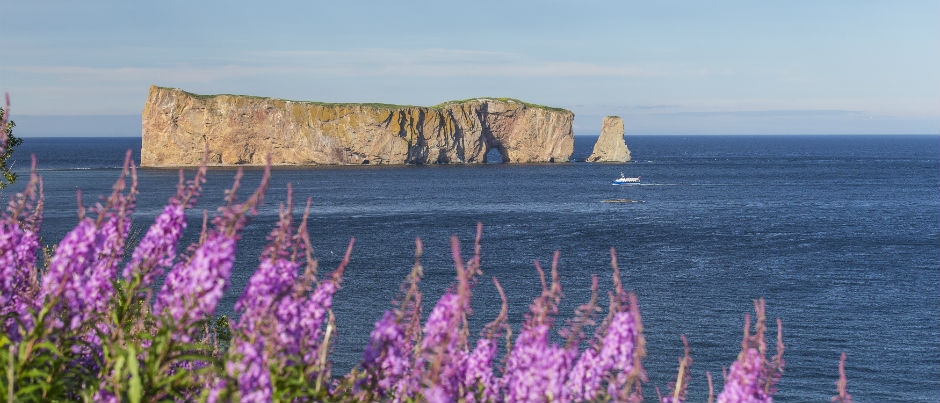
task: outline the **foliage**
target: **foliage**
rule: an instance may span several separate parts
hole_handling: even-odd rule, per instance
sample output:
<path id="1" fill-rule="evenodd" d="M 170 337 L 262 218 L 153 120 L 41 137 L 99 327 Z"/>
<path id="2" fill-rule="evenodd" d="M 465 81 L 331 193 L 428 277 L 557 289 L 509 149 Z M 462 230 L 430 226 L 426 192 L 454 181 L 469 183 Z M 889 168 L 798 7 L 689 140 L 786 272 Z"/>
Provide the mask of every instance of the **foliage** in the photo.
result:
<path id="1" fill-rule="evenodd" d="M 412 105 L 377 103 L 337 103 L 310 101 L 287 100 L 257 96 L 229 94 L 214 94 L 210 95 L 202 94 L 198 94 L 176 89 L 171 90 L 176 90 L 196 99 L 205 100 L 217 97 L 237 97 L 258 100 L 267 100 L 280 103 L 287 102 L 311 105 L 330 107 L 336 106 L 341 107 L 356 107 L 363 106 L 378 109 L 384 109 L 397 110 L 415 108 L 442 109 L 450 105 L 471 102 L 483 99 L 520 104 L 528 108 L 545 109 L 554 111 L 572 113 L 566 109 L 536 104 L 527 102 L 512 98 L 502 97 L 481 97 L 458 100 L 446 101 L 436 105 L 425 107 Z M 164 87 L 156 87 L 160 89 L 172 89 Z"/>
<path id="2" fill-rule="evenodd" d="M 176 246 L 186 226 L 186 212 L 201 194 L 205 166 L 187 181 L 181 172 L 177 191 L 137 245 L 131 248 L 126 244 L 137 191 L 136 174 L 128 155 L 122 174 L 103 203 L 86 210 L 80 206 L 80 222 L 55 248 L 45 267 L 37 264 L 43 195 L 35 169 L 23 194 L 15 196 L 0 220 L 0 364 L 5 369 L 0 393 L 7 401 L 198 402 L 532 402 L 642 401 L 646 376 L 642 363 L 646 351 L 638 300 L 622 286 L 615 253 L 611 250 L 613 287 L 608 293 L 606 314 L 599 318 L 597 276 L 593 278 L 591 298 L 552 336 L 562 294 L 557 253 L 547 274 L 536 262 L 543 292 L 532 303 L 516 338 L 507 324 L 506 299 L 497 280 L 493 280 L 503 299 L 502 312 L 473 340 L 467 325 L 473 286 L 481 277 L 479 225 L 472 257 L 464 259 L 456 237 L 450 241 L 457 279 L 422 322 L 420 239 L 412 272 L 403 282 L 400 296 L 375 324 L 359 365 L 348 374 L 333 375 L 329 358 L 338 325 L 332 312 L 333 295 L 339 291 L 353 245 L 352 240 L 340 266 L 322 276 L 312 255 L 306 225 L 310 201 L 299 223 L 292 218 L 291 191 L 261 255 L 259 266 L 235 307 L 241 317 L 234 323 L 215 315 L 215 307 L 228 286 L 239 235 L 263 199 L 270 173 L 267 169 L 259 186 L 245 202 L 237 199 L 240 171 L 212 223 L 205 217 L 200 239 L 180 253 Z M 778 319 L 776 355 L 768 359 L 763 299 L 757 301 L 753 334 L 749 316 L 745 321 L 741 352 L 729 368 L 718 402 L 770 402 L 784 367 L 782 333 Z M 692 360 L 687 345 L 674 382 L 661 402 L 685 401 Z M 849 401 L 843 372 L 839 385 L 839 401 Z"/>
<path id="3" fill-rule="evenodd" d="M 24 142 L 21 138 L 16 137 L 13 133 L 13 129 L 15 126 L 15 122 L 8 119 L 7 113 L 9 106 L 5 109 L 0 106 L 0 134 L 4 139 L 5 143 L 0 148 L 0 174 L 2 174 L 2 178 L 0 178 L 0 189 L 5 188 L 16 181 L 17 175 L 13 170 L 12 164 L 9 164 L 9 160 L 15 148 Z"/>
<path id="4" fill-rule="evenodd" d="M 448 101 L 431 107 L 433 109 L 441 109 L 449 105 L 470 102 L 483 99 L 500 101 L 502 102 L 515 103 L 523 105 L 529 108 L 544 109 L 559 112 L 571 113 L 569 110 L 561 108 L 542 105 L 527 102 L 512 98 L 500 97 L 478 97 L 476 98 L 472 98 L 461 100 Z"/>

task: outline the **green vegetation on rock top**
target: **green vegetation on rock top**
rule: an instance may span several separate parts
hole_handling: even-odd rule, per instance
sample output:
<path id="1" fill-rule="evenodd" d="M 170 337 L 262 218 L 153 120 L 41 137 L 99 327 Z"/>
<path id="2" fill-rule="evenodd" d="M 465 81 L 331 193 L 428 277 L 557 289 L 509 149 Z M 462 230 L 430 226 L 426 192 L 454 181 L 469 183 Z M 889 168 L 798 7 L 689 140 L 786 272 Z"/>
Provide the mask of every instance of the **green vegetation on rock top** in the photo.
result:
<path id="1" fill-rule="evenodd" d="M 207 99 L 220 96 L 230 96 L 264 100 L 264 99 L 324 106 L 362 106 L 380 109 L 394 109 L 417 108 L 442 109 L 448 105 L 466 103 L 484 99 L 508 102 L 518 103 L 530 108 L 536 108 L 562 112 L 571 112 L 565 109 L 529 103 L 517 99 L 501 97 L 480 97 L 461 100 L 446 101 L 436 105 L 428 107 L 409 105 L 402 105 L 379 103 L 334 103 L 311 101 L 300 101 L 258 96 L 231 94 L 215 94 L 211 95 L 197 94 L 176 88 L 161 87 L 157 86 L 156 88 L 167 90 L 176 90 L 198 99 Z"/>
<path id="2" fill-rule="evenodd" d="M 447 101 L 437 105 L 432 106 L 431 108 L 438 109 L 445 107 L 447 105 L 471 102 L 483 99 L 494 100 L 503 102 L 518 103 L 530 108 L 544 109 L 562 112 L 571 112 L 565 109 L 530 103 L 513 98 L 497 97 L 476 97 L 478 98 L 473 98 L 461 100 Z"/>

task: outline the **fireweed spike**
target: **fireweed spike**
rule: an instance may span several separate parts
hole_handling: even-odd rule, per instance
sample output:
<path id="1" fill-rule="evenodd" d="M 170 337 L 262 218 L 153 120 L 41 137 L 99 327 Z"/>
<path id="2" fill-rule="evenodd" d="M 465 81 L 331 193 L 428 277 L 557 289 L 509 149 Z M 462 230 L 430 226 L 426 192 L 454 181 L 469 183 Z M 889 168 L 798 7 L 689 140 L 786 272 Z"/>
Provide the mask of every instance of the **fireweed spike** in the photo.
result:
<path id="1" fill-rule="evenodd" d="M 41 179 L 36 172 L 36 159 L 33 155 L 30 179 L 24 191 L 12 197 L 6 211 L 0 217 L 0 317 L 2 330 L 12 341 L 18 341 L 25 330 L 33 325 L 30 310 L 38 310 L 36 295 L 39 291 L 36 261 L 40 246 L 39 237 L 44 199 Z"/>
<path id="2" fill-rule="evenodd" d="M 270 163 L 265 168 L 260 184 L 254 193 L 245 202 L 237 203 L 236 192 L 243 172 L 239 169 L 232 187 L 226 193 L 226 205 L 220 208 L 219 214 L 213 219 L 213 229 L 207 232 L 192 251 L 192 255 L 176 264 L 168 274 L 163 286 L 159 292 L 154 307 L 154 312 L 170 320 L 167 324 L 177 329 L 175 337 L 184 342 L 190 342 L 193 331 L 192 325 L 212 314 L 224 291 L 228 288 L 229 280 L 234 261 L 237 241 L 241 231 L 247 224 L 249 216 L 256 213 L 258 205 L 262 202 L 270 177 Z"/>
<path id="3" fill-rule="evenodd" d="M 38 299 L 52 305 L 53 320 L 50 324 L 53 329 L 67 328 L 75 331 L 93 317 L 107 310 L 113 291 L 112 280 L 115 276 L 118 265 L 123 255 L 124 245 L 130 226 L 130 215 L 133 211 L 137 187 L 136 171 L 130 161 L 130 152 L 128 152 L 121 175 L 114 185 L 112 194 L 102 206 L 100 202 L 89 210 L 97 215 L 93 218 L 85 216 L 85 208 L 79 203 L 79 224 L 58 244 L 43 280 Z M 125 179 L 130 173 L 132 184 L 125 194 L 126 184 Z"/>
<path id="4" fill-rule="evenodd" d="M 725 380 L 724 388 L 717 398 L 718 403 L 760 402 L 770 403 L 783 370 L 783 359 L 782 326 L 778 318 L 777 353 L 770 361 L 766 359 L 765 322 L 765 303 L 763 299 L 753 301 L 757 319 L 755 323 L 755 334 L 750 335 L 750 316 L 746 314 L 745 319 L 744 333 L 742 339 L 742 350 L 739 354 L 737 360 L 733 363 Z"/>
<path id="5" fill-rule="evenodd" d="M 197 170 L 192 180 L 184 182 L 184 172 L 179 170 L 179 180 L 176 193 L 171 197 L 161 213 L 156 218 L 144 237 L 135 249 L 130 260 L 124 268 L 122 274 L 126 282 L 139 281 L 136 288 L 147 289 L 164 270 L 170 268 L 177 253 L 177 245 L 180 238 L 187 225 L 185 211 L 193 206 L 201 192 L 202 185 L 205 181 L 206 167 L 205 161 Z"/>
<path id="6" fill-rule="evenodd" d="M 831 401 L 837 403 L 852 403 L 852 397 L 847 390 L 847 379 L 845 371 L 845 364 L 847 356 L 845 352 L 842 352 L 838 368 L 839 378 L 836 384 L 837 395 L 832 397 Z"/>

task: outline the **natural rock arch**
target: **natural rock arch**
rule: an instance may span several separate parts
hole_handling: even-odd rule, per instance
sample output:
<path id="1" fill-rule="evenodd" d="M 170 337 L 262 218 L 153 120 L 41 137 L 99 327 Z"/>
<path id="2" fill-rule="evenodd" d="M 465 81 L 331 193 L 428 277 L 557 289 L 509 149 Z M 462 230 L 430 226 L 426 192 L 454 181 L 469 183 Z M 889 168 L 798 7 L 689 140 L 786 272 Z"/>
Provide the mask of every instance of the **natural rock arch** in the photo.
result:
<path id="1" fill-rule="evenodd" d="M 201 163 L 208 147 L 209 154 L 220 156 L 212 165 L 264 165 L 269 155 L 274 165 L 363 164 L 387 164 L 486 163 L 486 153 L 496 148 L 505 163 L 524 163 L 568 161 L 573 150 L 573 113 L 567 110 L 534 105 L 511 99 L 480 98 L 449 102 L 431 107 L 423 107 L 375 104 L 330 104 L 233 95 L 196 95 L 181 90 L 152 86 L 142 113 L 142 137 L 141 166 L 193 166 Z"/>

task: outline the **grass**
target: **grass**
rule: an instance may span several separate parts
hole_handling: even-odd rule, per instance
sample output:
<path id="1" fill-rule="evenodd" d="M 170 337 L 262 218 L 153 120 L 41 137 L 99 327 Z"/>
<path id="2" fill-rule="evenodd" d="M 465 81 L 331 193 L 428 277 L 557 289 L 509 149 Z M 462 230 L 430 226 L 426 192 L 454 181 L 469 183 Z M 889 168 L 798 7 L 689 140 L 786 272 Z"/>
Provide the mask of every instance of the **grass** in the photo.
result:
<path id="1" fill-rule="evenodd" d="M 362 106 L 380 109 L 392 109 L 397 110 L 411 108 L 423 108 L 439 110 L 443 109 L 450 105 L 473 102 L 478 100 L 485 99 L 509 103 L 517 103 L 529 108 L 544 109 L 559 112 L 564 112 L 571 113 L 571 111 L 561 108 L 553 107 L 531 103 L 512 98 L 502 97 L 481 97 L 457 100 L 446 101 L 436 105 L 430 106 L 401 105 L 397 104 L 375 103 L 334 103 L 314 101 L 300 101 L 258 96 L 231 94 L 215 94 L 209 95 L 192 93 L 187 91 L 174 88 L 156 86 L 160 89 L 177 90 L 194 98 L 204 100 L 220 96 L 227 96 L 242 97 L 250 99 L 267 100 L 274 100 L 322 106 Z"/>

